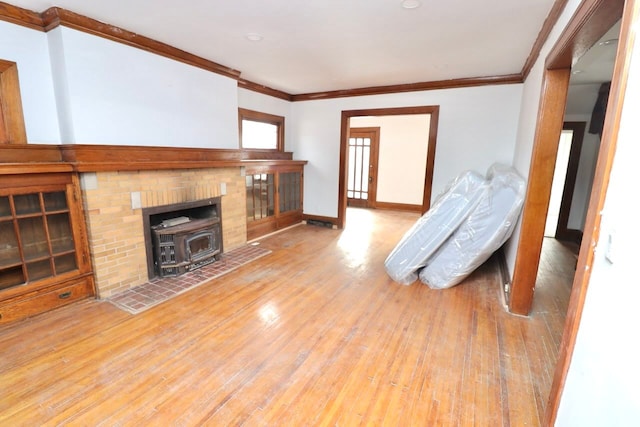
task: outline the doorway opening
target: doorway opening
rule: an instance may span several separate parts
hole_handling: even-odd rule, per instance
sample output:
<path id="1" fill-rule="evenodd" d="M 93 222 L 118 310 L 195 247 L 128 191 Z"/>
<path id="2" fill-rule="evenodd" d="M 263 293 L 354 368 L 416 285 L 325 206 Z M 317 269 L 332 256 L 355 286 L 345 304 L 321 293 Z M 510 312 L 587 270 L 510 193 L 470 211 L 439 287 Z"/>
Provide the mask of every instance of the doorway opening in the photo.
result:
<path id="1" fill-rule="evenodd" d="M 366 177 L 367 184 L 360 181 L 359 197 L 363 196 L 362 188 L 366 188 L 367 207 L 380 207 L 379 199 L 381 192 L 381 186 L 378 179 L 379 174 L 367 175 L 362 169 L 358 169 L 355 156 L 353 171 L 354 175 L 353 188 L 349 191 L 350 177 L 350 141 L 352 118 L 425 115 L 429 115 L 429 127 L 425 128 L 423 137 L 427 142 L 426 150 L 424 154 L 424 175 L 423 182 L 418 183 L 423 187 L 419 202 L 415 206 L 415 211 L 426 212 L 430 206 L 434 159 L 436 147 L 437 130 L 439 106 L 425 106 L 419 107 L 384 108 L 343 111 L 341 122 L 341 139 L 339 177 L 338 212 L 338 219 L 337 224 L 338 228 L 344 228 L 347 208 L 350 199 L 349 194 L 356 196 L 356 179 L 357 171 L 360 170 L 361 176 Z M 353 120 L 355 127 L 363 127 L 358 120 Z M 370 184 L 374 184 L 374 193 L 372 197 Z M 400 191 L 400 185 L 395 185 L 395 191 Z M 377 169 L 376 165 L 370 166 L 368 170 Z"/>

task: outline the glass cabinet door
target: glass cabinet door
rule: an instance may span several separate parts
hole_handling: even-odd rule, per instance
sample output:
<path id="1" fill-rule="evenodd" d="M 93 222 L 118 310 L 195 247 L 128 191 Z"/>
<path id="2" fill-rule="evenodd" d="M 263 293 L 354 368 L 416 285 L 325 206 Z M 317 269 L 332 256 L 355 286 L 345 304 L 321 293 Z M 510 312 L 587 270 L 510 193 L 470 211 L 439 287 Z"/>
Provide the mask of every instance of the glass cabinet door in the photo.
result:
<path id="1" fill-rule="evenodd" d="M 301 203 L 301 172 L 284 172 L 279 174 L 279 189 L 278 193 L 279 197 L 279 209 L 280 213 L 299 210 L 302 208 Z"/>
<path id="2" fill-rule="evenodd" d="M 24 283 L 25 281 L 22 265 L 22 260 L 9 200 L 9 196 L 0 196 L 0 290 L 6 288 Z"/>
<path id="3" fill-rule="evenodd" d="M 275 215 L 275 199 L 274 195 L 275 187 L 274 173 L 266 173 L 264 174 L 252 174 L 246 176 L 247 221 L 250 222 L 269 217 Z"/>
<path id="4" fill-rule="evenodd" d="M 65 190 L 49 192 L 37 192 L 26 194 L 0 196 L 0 290 L 57 275 L 77 269 L 76 253 L 71 224 L 70 214 Z"/>

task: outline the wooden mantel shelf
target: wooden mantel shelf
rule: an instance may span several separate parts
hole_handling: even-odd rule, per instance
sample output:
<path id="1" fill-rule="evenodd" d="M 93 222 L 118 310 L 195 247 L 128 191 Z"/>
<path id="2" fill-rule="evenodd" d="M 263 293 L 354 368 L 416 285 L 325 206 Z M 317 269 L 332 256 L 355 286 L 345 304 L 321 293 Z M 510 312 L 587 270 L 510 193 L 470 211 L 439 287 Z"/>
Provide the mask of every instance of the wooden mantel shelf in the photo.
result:
<path id="1" fill-rule="evenodd" d="M 305 165 L 307 161 L 293 160 L 291 152 L 276 152 L 269 150 L 249 150 L 161 147 L 94 145 L 52 145 L 29 144 L 25 145 L 8 145 L 0 147 L 0 175 L 24 173 L 117 171 L 122 170 L 148 170 L 214 168 L 250 166 Z"/>

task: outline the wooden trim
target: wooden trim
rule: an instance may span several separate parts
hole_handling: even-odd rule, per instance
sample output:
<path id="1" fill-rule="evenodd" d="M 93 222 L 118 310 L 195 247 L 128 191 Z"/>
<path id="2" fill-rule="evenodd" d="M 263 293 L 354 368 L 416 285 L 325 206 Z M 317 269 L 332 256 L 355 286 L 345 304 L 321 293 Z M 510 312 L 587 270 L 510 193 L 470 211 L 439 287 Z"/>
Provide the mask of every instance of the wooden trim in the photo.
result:
<path id="1" fill-rule="evenodd" d="M 8 22 L 35 30 L 44 31 L 44 26 L 42 18 L 39 13 L 12 5 L 4 2 L 0 2 L 0 20 Z"/>
<path id="2" fill-rule="evenodd" d="M 528 183 L 527 194 L 523 210 L 521 231 L 513 277 L 513 283 L 509 307 L 511 311 L 518 314 L 527 315 L 531 308 L 542 242 L 542 237 L 549 199 L 553 171 L 566 100 L 570 67 L 574 61 L 596 42 L 621 17 L 624 0 L 585 0 L 578 8 L 546 59 L 544 76 Z"/>
<path id="3" fill-rule="evenodd" d="M 348 143 L 350 124 L 350 112 L 342 111 L 341 114 L 340 137 L 339 166 L 339 173 L 338 182 L 339 186 L 338 191 L 338 214 L 336 226 L 341 229 L 344 228 L 346 216 L 346 210 L 348 205 L 347 188 L 348 164 Z"/>
<path id="4" fill-rule="evenodd" d="M 33 187 L 46 188 L 46 191 L 59 191 L 61 186 L 65 187 L 72 182 L 71 174 L 67 173 L 59 173 L 56 171 L 44 172 L 36 176 L 31 176 L 26 180 L 24 174 L 17 172 L 11 175 L 4 175 L 0 181 L 0 194 L 5 195 L 9 192 L 13 194 L 26 194 L 33 191 Z"/>
<path id="5" fill-rule="evenodd" d="M 287 101 L 291 101 L 292 97 L 291 95 L 282 91 L 258 84 L 242 78 L 238 78 L 238 87 L 267 95 Z"/>
<path id="6" fill-rule="evenodd" d="M 625 0 L 584 0 L 580 5 L 567 25 L 547 57 L 545 65 L 547 69 L 569 68 L 593 46 L 621 17 Z"/>
<path id="7" fill-rule="evenodd" d="M 431 112 L 429 132 L 427 158 L 423 197 L 422 210 L 423 214 L 427 212 L 430 208 L 432 192 L 433 175 L 434 169 L 436 150 L 436 144 L 438 131 L 439 117 L 439 105 Z"/>
<path id="8" fill-rule="evenodd" d="M 338 218 L 332 217 L 323 216 L 315 215 L 303 214 L 301 218 L 305 221 L 315 221 L 329 223 L 337 227 L 339 222 Z"/>
<path id="9" fill-rule="evenodd" d="M 60 146 L 63 160 L 74 165 L 75 169 L 81 172 L 117 170 L 185 169 L 194 168 L 249 166 L 259 164 L 266 165 L 291 164 L 295 162 L 306 164 L 305 161 L 292 161 L 292 153 L 278 152 L 271 150 L 245 150 L 161 147 L 89 145 L 88 145 L 73 144 Z"/>
<path id="10" fill-rule="evenodd" d="M 528 57 L 523 66 L 521 73 L 523 81 L 527 78 L 532 68 L 537 60 L 544 45 L 566 6 L 569 0 L 555 0 L 550 12 L 545 20 Z"/>
<path id="11" fill-rule="evenodd" d="M 600 223 L 615 153 L 624 99 L 627 88 L 628 76 L 633 48 L 637 35 L 640 18 L 640 3 L 636 0 L 627 0 L 623 12 L 617 53 L 603 131 L 594 180 L 577 267 L 569 303 L 568 311 L 555 372 L 545 415 L 545 425 L 555 425 L 562 392 L 564 388 L 576 341 L 589 284 L 595 253 L 595 248 L 600 236 Z M 594 16 L 608 17 L 608 13 L 596 13 L 603 9 L 611 8 L 618 10 L 619 2 L 615 0 L 593 2 Z M 601 29 L 598 18 L 593 23 L 593 18 L 586 24 Z"/>
<path id="12" fill-rule="evenodd" d="M 431 114 L 425 177 L 425 185 L 422 208 L 425 213 L 430 207 L 431 190 L 433 178 L 433 168 L 436 149 L 438 120 L 439 116 L 439 106 L 418 106 L 416 107 L 404 107 L 388 108 L 366 109 L 342 111 L 341 118 L 341 139 L 339 163 L 338 221 L 337 228 L 343 228 L 345 222 L 347 203 L 347 188 L 346 184 L 347 166 L 347 158 L 349 127 L 350 117 L 367 116 L 405 115 L 418 114 Z"/>
<path id="13" fill-rule="evenodd" d="M 20 175 L 29 174 L 38 174 L 56 172 L 54 173 L 63 172 L 71 172 L 74 170 L 71 164 L 57 163 L 14 163 L 8 164 L 0 163 L 0 176 L 20 174 Z"/>
<path id="14" fill-rule="evenodd" d="M 456 88 L 506 84 L 515 84 L 522 83 L 523 80 L 520 74 L 512 74 L 510 75 L 479 77 L 465 78 L 427 82 L 371 87 L 331 91 L 292 95 L 291 102 L 349 97 L 386 94 Z"/>
<path id="15" fill-rule="evenodd" d="M 422 211 L 422 205 L 418 205 L 397 203 L 384 202 L 376 201 L 376 209 L 391 210 L 421 213 Z"/>
<path id="16" fill-rule="evenodd" d="M 569 130 L 573 131 L 569 157 L 561 201 L 555 237 L 562 240 L 573 240 L 566 237 L 568 234 L 568 224 L 579 165 L 586 124 L 586 122 L 565 122 L 563 125 L 563 130 Z"/>
<path id="17" fill-rule="evenodd" d="M 543 91 L 540 101 L 540 108 L 536 128 L 525 202 L 522 215 L 521 230 L 514 270 L 513 285 L 510 293 L 509 308 L 513 314 L 528 315 L 531 307 L 542 245 L 546 215 L 547 213 L 559 138 L 561 133 L 570 75 L 570 69 L 559 69 L 557 70 L 545 70 L 543 80 Z"/>
<path id="18" fill-rule="evenodd" d="M 27 139 L 19 83 L 17 66 L 15 62 L 6 61 L 0 59 L 0 144 L 27 144 Z"/>
<path id="19" fill-rule="evenodd" d="M 5 145 L 0 147 L 0 175 L 22 173 L 67 172 L 71 171 L 86 172 L 127 170 L 186 169 L 219 167 L 298 166 L 307 164 L 306 160 L 292 160 L 292 153 L 269 150 L 247 150 L 162 147 L 91 145 L 74 144 L 68 145 L 53 145 L 27 144 L 25 145 Z"/>
<path id="20" fill-rule="evenodd" d="M 240 148 L 244 151 L 260 151 L 267 152 L 274 151 L 283 152 L 285 143 L 284 137 L 285 133 L 285 117 L 277 115 L 251 110 L 242 108 L 238 108 L 239 145 Z M 257 150 L 253 148 L 244 148 L 242 145 L 242 122 L 244 119 L 253 121 L 271 124 L 277 126 L 278 131 L 277 138 L 277 147 L 274 149 L 269 149 Z"/>
<path id="21" fill-rule="evenodd" d="M 80 31 L 104 38 L 175 60 L 180 62 L 235 79 L 239 78 L 241 72 L 195 55 L 166 44 L 132 32 L 58 7 L 51 7 L 41 14 L 45 32 L 49 31 L 61 25 Z"/>
<path id="22" fill-rule="evenodd" d="M 92 273 L 91 255 L 89 249 L 87 224 L 82 201 L 82 197 L 80 181 L 77 172 L 71 175 L 71 182 L 67 187 L 73 198 L 77 202 L 69 203 L 74 238 L 78 247 L 77 252 L 78 268 L 81 273 Z M 95 294 L 95 287 L 92 274 L 91 288 L 92 286 L 92 294 Z"/>
<path id="23" fill-rule="evenodd" d="M 62 162 L 62 158 L 59 145 L 37 144 L 20 144 L 16 145 L 4 145 L 0 146 L 0 165 L 10 164 L 11 163 L 46 162 L 51 163 Z"/>

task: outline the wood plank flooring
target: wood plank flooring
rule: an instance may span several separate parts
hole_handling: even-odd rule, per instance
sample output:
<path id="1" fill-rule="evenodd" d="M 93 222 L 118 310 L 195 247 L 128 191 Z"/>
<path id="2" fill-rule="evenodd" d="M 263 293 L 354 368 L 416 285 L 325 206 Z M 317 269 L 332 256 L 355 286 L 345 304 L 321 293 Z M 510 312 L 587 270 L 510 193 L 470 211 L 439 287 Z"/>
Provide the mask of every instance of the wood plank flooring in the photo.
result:
<path id="1" fill-rule="evenodd" d="M 418 216 L 410 213 L 349 209 L 345 231 L 302 225 L 261 240 L 261 246 L 273 252 L 233 272 L 134 316 L 102 301 L 86 301 L 0 328 L 0 425 L 21 426 L 47 425 L 118 426 L 165 425 L 260 426 L 445 425 L 510 426 L 540 425 L 549 391 L 568 299 L 567 285 L 555 283 L 554 273 L 542 274 L 532 317 L 510 316 L 502 306 L 497 263 L 489 261 L 459 286 L 446 290 L 432 290 L 418 282 L 406 287 L 392 282 L 384 272 L 383 260 Z M 550 256 L 545 268 L 552 269 L 555 256 Z"/>

